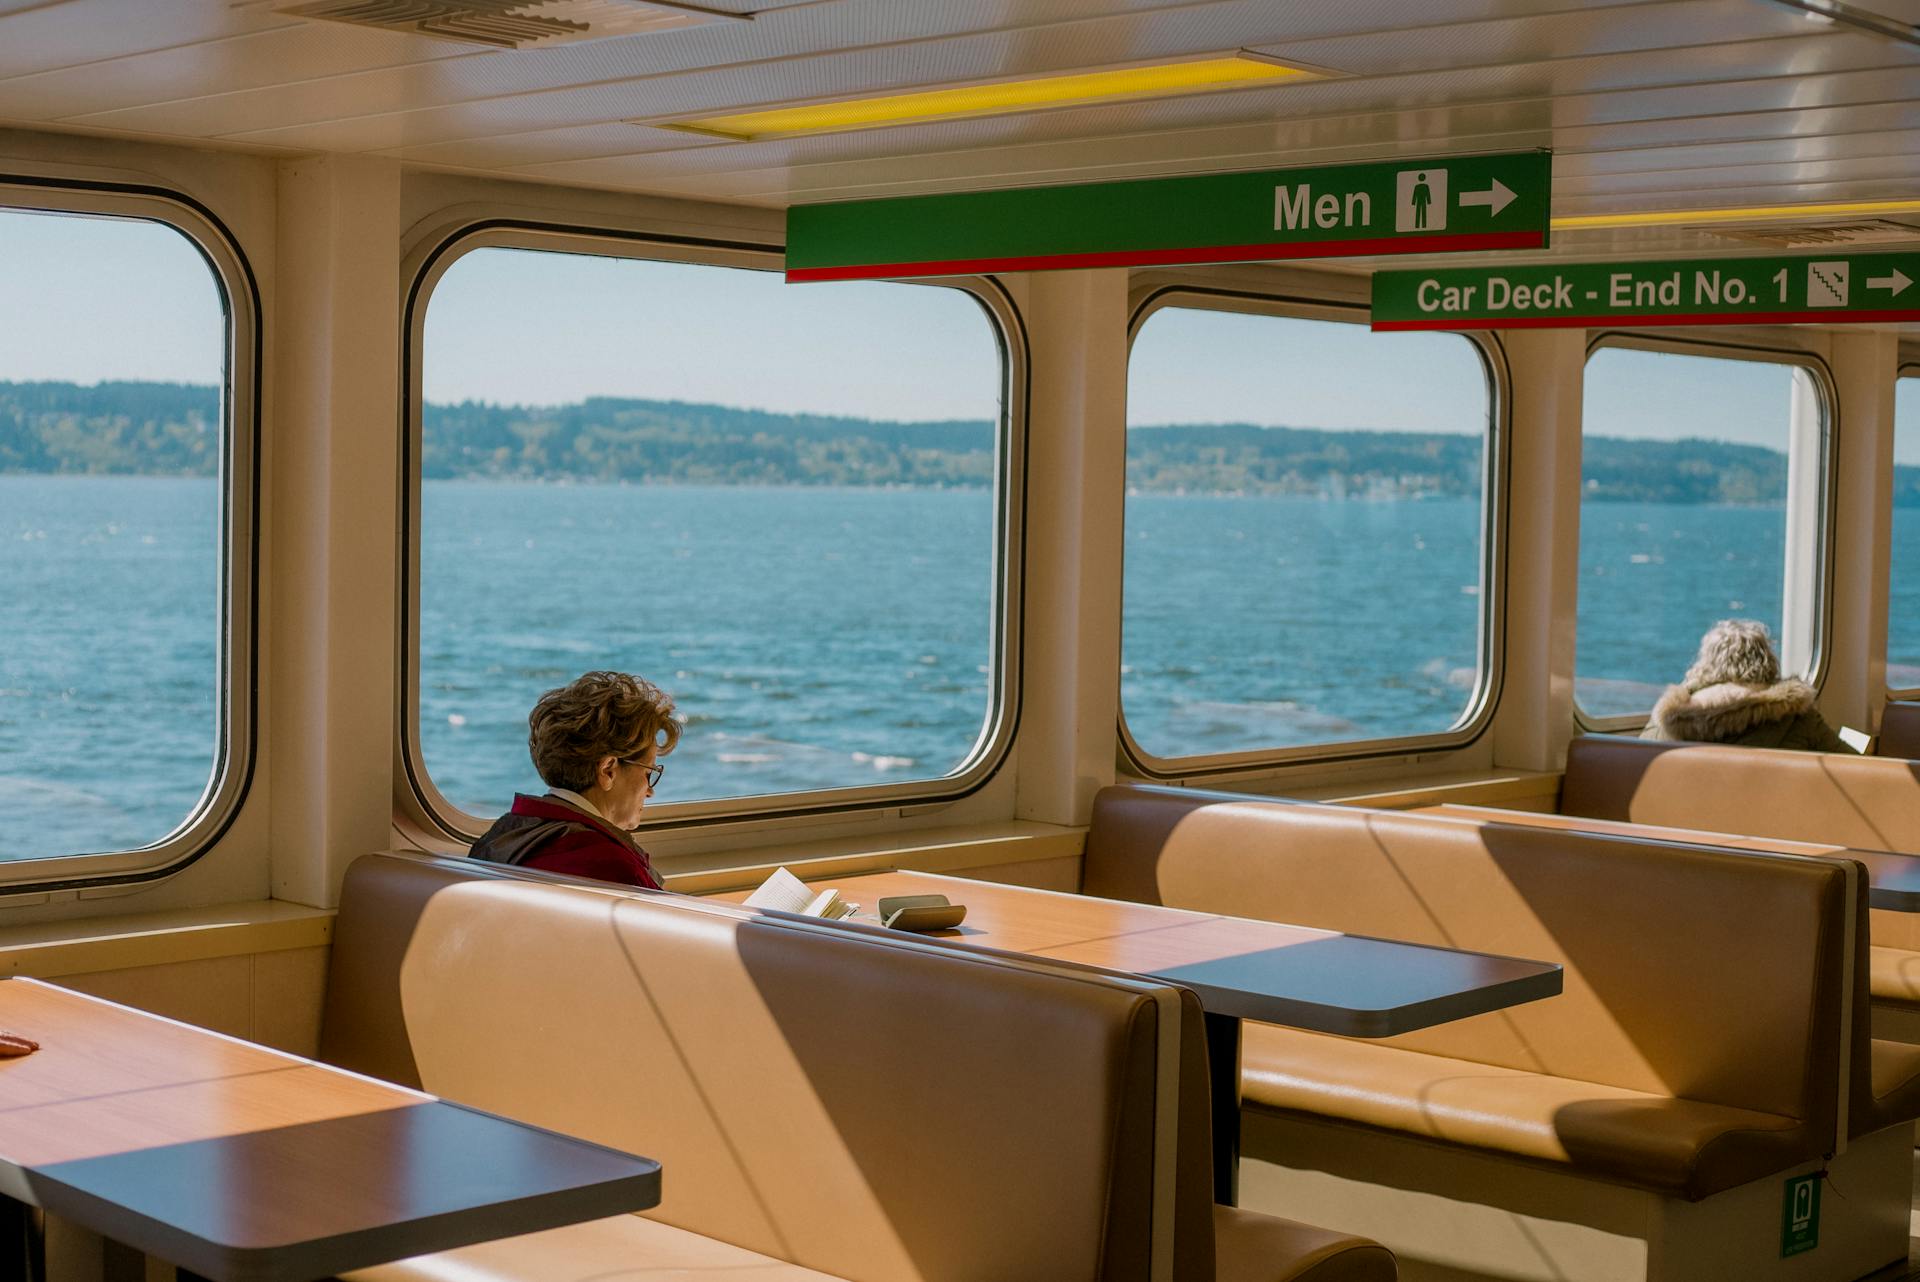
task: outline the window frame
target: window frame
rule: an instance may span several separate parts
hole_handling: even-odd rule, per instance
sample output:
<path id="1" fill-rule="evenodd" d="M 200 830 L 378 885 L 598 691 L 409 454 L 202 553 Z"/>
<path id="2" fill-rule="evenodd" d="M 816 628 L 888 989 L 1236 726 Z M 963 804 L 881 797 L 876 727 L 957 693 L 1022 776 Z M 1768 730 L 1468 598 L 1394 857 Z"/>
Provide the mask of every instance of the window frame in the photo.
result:
<path id="1" fill-rule="evenodd" d="M 1423 734 L 1165 757 L 1142 748 L 1128 726 L 1123 693 L 1117 700 L 1118 743 L 1124 767 L 1143 778 L 1160 781 L 1267 774 L 1284 767 L 1355 760 L 1401 758 L 1442 750 L 1456 750 L 1474 743 L 1490 726 L 1503 687 L 1508 507 L 1510 377 L 1504 344 L 1497 333 L 1478 331 L 1457 333 L 1479 359 L 1487 390 L 1487 425 L 1483 451 L 1477 681 L 1460 720 L 1447 730 Z M 1128 334 L 1128 375 L 1130 379 L 1133 346 L 1146 322 L 1161 309 L 1176 307 L 1366 326 L 1369 314 L 1368 304 L 1296 293 L 1182 283 L 1154 284 L 1138 292 L 1132 302 Z M 1115 629 L 1124 653 L 1125 587 L 1123 510 L 1122 604 Z"/>
<path id="2" fill-rule="evenodd" d="M 262 328 L 260 292 L 251 265 L 233 234 L 212 210 L 186 194 L 165 188 L 0 173 L 0 209 L 63 215 L 107 217 L 158 224 L 180 235 L 204 260 L 222 305 L 224 365 L 222 373 L 216 535 L 217 564 L 215 734 L 213 769 L 203 793 L 172 831 L 153 843 L 128 850 L 87 852 L 0 862 L 0 897 L 152 882 L 172 876 L 205 855 L 232 826 L 249 792 L 257 764 L 260 524 L 260 484 Z"/>
<path id="3" fill-rule="evenodd" d="M 1887 512 L 1888 550 L 1887 578 L 1881 589 L 1886 593 L 1888 610 L 1887 636 L 1883 638 L 1881 658 L 1883 682 L 1888 699 L 1905 700 L 1920 698 L 1920 687 L 1895 687 L 1885 679 L 1892 626 L 1891 620 L 1892 590 L 1892 530 L 1895 508 L 1891 501 Z M 1897 357 L 1894 378 L 1894 391 L 1896 407 L 1900 381 L 1911 378 L 1915 384 L 1915 395 L 1920 398 L 1920 354 L 1901 352 Z M 1892 450 L 1890 446 L 1888 484 L 1891 491 L 1892 469 L 1898 465 L 1892 461 Z M 1894 418 L 1892 424 L 1893 446 L 1898 444 L 1898 421 Z"/>
<path id="4" fill-rule="evenodd" d="M 1001 354 L 1001 404 L 992 495 L 995 547 L 991 567 L 995 591 L 988 604 L 992 648 L 987 717 L 974 744 L 953 773 L 934 779 L 649 804 L 641 828 L 653 832 L 698 829 L 747 821 L 911 809 L 956 801 L 983 789 L 1010 757 L 1020 713 L 1029 345 L 1021 314 L 1006 289 L 993 277 L 958 277 L 920 288 L 955 288 L 980 306 Z M 408 282 L 403 314 L 402 449 L 400 523 L 401 603 L 397 670 L 400 674 L 397 800 L 404 812 L 450 840 L 471 844 L 493 820 L 461 811 L 435 784 L 423 757 L 420 732 L 420 610 L 424 323 L 436 284 L 458 261 L 477 249 L 504 248 L 770 271 L 784 270 L 785 248 L 779 243 L 675 235 L 614 227 L 490 217 L 460 224 L 409 254 L 402 277 Z"/>
<path id="5" fill-rule="evenodd" d="M 1818 353 L 1798 347 L 1732 338 L 1654 334 L 1643 331 L 1609 329 L 1590 331 L 1583 363 L 1581 431 L 1583 476 L 1586 433 L 1584 368 L 1603 347 L 1765 364 L 1789 365 L 1809 370 L 1813 376 L 1821 410 L 1818 488 L 1819 518 L 1814 562 L 1818 581 L 1814 598 L 1819 612 L 1811 631 L 1814 647 L 1813 661 L 1804 678 L 1818 692 L 1827 676 L 1831 650 L 1834 535 L 1833 487 L 1834 483 L 1837 389 L 1828 361 Z M 1634 733 L 1648 725 L 1652 711 L 1606 716 L 1588 714 L 1578 699 L 1578 603 L 1575 599 L 1575 654 L 1571 703 L 1576 733 Z M 1793 530 L 1787 530 L 1787 550 L 1793 547 Z M 1581 504 L 1584 509 L 1584 483 L 1581 489 Z"/>

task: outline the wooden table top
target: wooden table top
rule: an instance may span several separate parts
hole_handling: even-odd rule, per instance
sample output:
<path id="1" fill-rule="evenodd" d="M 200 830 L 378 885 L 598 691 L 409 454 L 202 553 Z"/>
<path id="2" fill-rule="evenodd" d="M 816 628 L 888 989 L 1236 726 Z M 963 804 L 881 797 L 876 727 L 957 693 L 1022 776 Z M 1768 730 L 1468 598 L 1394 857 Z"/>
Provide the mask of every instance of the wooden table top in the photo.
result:
<path id="1" fill-rule="evenodd" d="M 647 1208 L 659 1202 L 659 1164 L 30 979 L 0 979 L 0 1026 L 39 1041 L 39 1052 L 0 1062 L 0 1193 L 41 1206 L 102 1234 L 219 1282 L 300 1282 L 406 1257 Z"/>
<path id="2" fill-rule="evenodd" d="M 823 880 L 863 907 L 862 921 L 883 896 L 940 893 L 969 910 L 961 927 L 924 936 L 1081 963 L 1163 979 L 1192 989 L 1208 1012 L 1345 1036 L 1386 1037 L 1560 993 L 1564 979 L 1558 965 L 1363 937 L 1309 928 L 914 872 L 887 872 Z M 721 897 L 738 901 L 750 891 Z"/>
<path id="3" fill-rule="evenodd" d="M 1905 913 L 1920 912 L 1920 856 L 1755 836 L 1599 819 L 1553 813 L 1518 811 L 1473 805 L 1443 804 L 1409 810 L 1414 813 L 1487 822 L 1498 822 L 1758 851 L 1825 857 L 1844 857 L 1863 863 L 1868 873 L 1870 907 Z"/>

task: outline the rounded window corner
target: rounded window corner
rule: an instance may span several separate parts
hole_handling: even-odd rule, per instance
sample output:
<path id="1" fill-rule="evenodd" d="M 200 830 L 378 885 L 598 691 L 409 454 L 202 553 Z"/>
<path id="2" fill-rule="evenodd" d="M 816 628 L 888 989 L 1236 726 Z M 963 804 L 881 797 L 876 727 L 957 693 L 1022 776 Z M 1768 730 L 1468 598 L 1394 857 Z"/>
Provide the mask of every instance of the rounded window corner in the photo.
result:
<path id="1" fill-rule="evenodd" d="M 1378 714 L 1373 725 L 1327 726 L 1267 743 L 1183 743 L 1145 727 L 1127 687 L 1141 683 L 1144 664 L 1130 647 L 1140 595 L 1164 577 L 1135 570 L 1135 555 L 1165 531 L 1139 530 L 1134 510 L 1162 494 L 1135 471 L 1132 447 L 1153 413 L 1137 409 L 1140 348 L 1160 318 L 1175 310 L 1315 326 L 1371 343 L 1378 337 L 1363 329 L 1366 308 L 1350 299 L 1260 293 L 1181 282 L 1153 282 L 1136 290 L 1130 319 L 1129 464 L 1123 595 L 1120 760 L 1146 777 L 1167 780 L 1254 773 L 1317 763 L 1459 750 L 1482 735 L 1499 697 L 1503 667 L 1501 638 L 1505 566 L 1503 514 L 1507 442 L 1507 362 L 1497 334 L 1420 334 L 1421 343 L 1456 354 L 1461 340 L 1471 354 L 1471 369 L 1448 374 L 1473 389 L 1456 431 L 1429 431 L 1431 450 L 1455 451 L 1444 467 L 1415 463 L 1378 475 L 1347 469 L 1366 478 L 1359 486 L 1333 474 L 1311 496 L 1331 501 L 1330 512 L 1349 502 L 1434 519 L 1433 499 L 1466 503 L 1465 524 L 1450 533 L 1451 567 L 1437 570 L 1455 590 L 1447 606 L 1461 649 L 1454 657 L 1423 655 L 1413 671 L 1381 672 L 1386 688 L 1429 687 L 1425 702 L 1446 705 L 1443 718 L 1427 710 Z M 1275 486 L 1184 486 L 1174 494 L 1309 497 L 1300 476 L 1289 473 Z M 1420 429 L 1380 427 L 1379 433 L 1338 428 L 1295 428 L 1316 436 L 1399 441 Z M 1356 646 L 1370 634 L 1353 609 L 1326 607 L 1352 625 Z M 1410 544 L 1425 552 L 1430 534 L 1409 530 Z M 1324 629 L 1310 645 L 1340 646 Z M 1275 687 L 1270 698 L 1291 701 L 1297 694 Z M 1287 593 L 1254 575 L 1245 582 L 1266 582 L 1274 596 Z M 1217 443 L 1224 458 L 1237 446 Z M 1144 613 L 1165 614 L 1162 601 Z"/>
<path id="2" fill-rule="evenodd" d="M 983 719 L 953 767 L 941 775 L 914 774 L 917 754 L 877 747 L 849 747 L 846 756 L 872 779 L 833 778 L 816 784 L 649 803 L 638 831 L 648 833 L 834 813 L 857 814 L 897 807 L 950 803 L 984 788 L 1008 757 L 1017 721 L 1028 341 L 1015 299 L 1000 281 L 984 277 L 911 284 L 877 283 L 876 288 L 942 290 L 970 299 L 975 314 L 985 320 L 992 354 L 992 410 L 980 418 L 988 430 L 987 472 L 969 481 L 917 491 L 935 495 L 977 494 L 982 505 L 975 518 L 994 543 L 980 565 L 991 590 L 979 607 L 986 631 Z M 580 226 L 487 220 L 465 224 L 419 245 L 408 258 L 412 268 L 407 317 L 403 550 L 404 598 L 401 667 L 404 681 L 401 756 L 410 796 L 403 804 L 450 840 L 472 841 L 488 823 L 433 777 L 423 713 L 423 591 L 433 572 L 423 536 L 424 491 L 430 480 L 447 479 L 422 466 L 429 449 L 426 439 L 427 313 L 452 272 L 476 251 L 502 248 L 673 268 L 681 272 L 772 271 L 779 267 L 779 246 L 694 240 Z M 728 755 L 750 770 L 764 750 L 748 743 Z M 682 708 L 701 718 L 700 696 L 674 689 Z M 637 486 L 654 499 L 672 487 Z M 932 646 L 933 668 L 948 666 Z M 874 484 L 867 493 L 884 494 L 888 488 Z M 827 287 L 806 285 L 816 298 Z"/>
<path id="3" fill-rule="evenodd" d="M 99 590 L 91 608 L 82 592 L 62 597 L 75 619 L 18 619 L 16 636 L 36 636 L 75 675 L 58 696 L 61 733 L 39 744 L 35 760 L 58 770 L 47 784 L 58 795 L 103 796 L 105 806 L 60 806 L 47 817 L 16 813 L 15 831 L 54 832 L 35 846 L 0 850 L 0 899 L 64 890 L 136 885 L 173 878 L 215 848 L 236 822 L 249 795 L 257 757 L 257 700 L 261 308 L 258 284 L 241 242 L 212 210 L 185 192 L 132 185 L 0 175 L 0 217 L 23 216 L 10 241 L 40 275 L 98 272 L 137 262 L 149 287 L 117 312 L 90 311 L 85 318 L 87 341 L 70 345 L 70 354 L 99 353 L 103 362 L 76 380 L 77 366 L 36 371 L 20 365 L 40 358 L 17 348 L 4 355 L 47 404 L 15 417 L 29 450 L 0 479 L 8 484 L 78 484 L 85 492 L 58 495 L 42 527 L 23 531 L 30 547 L 59 545 L 61 532 L 75 535 L 59 580 Z M 151 333 L 157 322 L 146 313 L 163 313 L 180 327 L 146 369 L 113 364 L 115 326 Z M 120 744 L 100 778 L 87 774 L 85 753 L 62 765 L 62 739 Z M 116 621 L 138 618 L 142 628 L 139 671 L 114 673 L 129 648 L 110 646 Z M 30 698 L 54 669 L 21 678 L 7 694 Z M 85 469 L 59 466 L 64 451 L 86 450 Z M 52 437 L 34 419 L 37 412 L 63 417 Z M 209 303 L 190 300 L 197 279 L 210 287 Z M 15 574 L 44 572 L 16 552 Z M 156 345 L 129 341 L 121 347 L 146 354 Z M 19 610 L 30 594 L 4 593 Z M 44 339 L 59 343 L 58 325 L 50 325 Z M 195 486 L 211 486 L 211 505 Z M 113 298 L 107 287 L 87 296 Z"/>

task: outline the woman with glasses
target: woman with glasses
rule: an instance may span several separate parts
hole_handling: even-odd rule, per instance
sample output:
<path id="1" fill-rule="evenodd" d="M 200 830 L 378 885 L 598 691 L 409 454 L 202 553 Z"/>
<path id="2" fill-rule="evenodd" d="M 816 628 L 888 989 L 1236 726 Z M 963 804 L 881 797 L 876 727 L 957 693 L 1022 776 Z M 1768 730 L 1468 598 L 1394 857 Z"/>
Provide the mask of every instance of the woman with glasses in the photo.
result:
<path id="1" fill-rule="evenodd" d="M 475 858 L 655 889 L 661 888 L 647 852 L 630 835 L 665 768 L 656 759 L 672 751 L 680 734 L 671 697 L 650 682 L 622 672 L 594 671 L 540 697 L 529 716 L 529 746 L 535 768 L 550 789 L 544 796 L 516 795 L 512 807 L 470 849 Z"/>

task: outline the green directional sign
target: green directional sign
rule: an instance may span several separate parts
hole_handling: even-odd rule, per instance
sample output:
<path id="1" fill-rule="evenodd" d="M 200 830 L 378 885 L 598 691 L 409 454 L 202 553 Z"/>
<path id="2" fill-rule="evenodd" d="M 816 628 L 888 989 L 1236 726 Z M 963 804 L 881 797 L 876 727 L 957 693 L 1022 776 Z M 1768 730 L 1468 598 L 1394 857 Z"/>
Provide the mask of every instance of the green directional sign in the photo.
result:
<path id="1" fill-rule="evenodd" d="M 1473 268 L 1376 272 L 1372 284 L 1372 327 L 1376 330 L 1444 330 L 1506 328 L 1587 327 L 1626 321 L 1638 326 L 1778 323 L 1785 322 L 1856 323 L 1920 320 L 1920 253 L 1827 254 L 1726 259 Z"/>
<path id="2" fill-rule="evenodd" d="M 1786 1182 L 1782 1219 L 1781 1257 L 1785 1258 L 1818 1248 L 1821 1174 L 1817 1172 L 1788 1178 Z"/>
<path id="3" fill-rule="evenodd" d="M 909 197 L 793 207 L 788 213 L 787 280 L 820 281 L 1097 267 L 1206 263 L 1320 257 L 1539 248 L 1548 245 L 1550 155 L 1532 152 Z"/>

